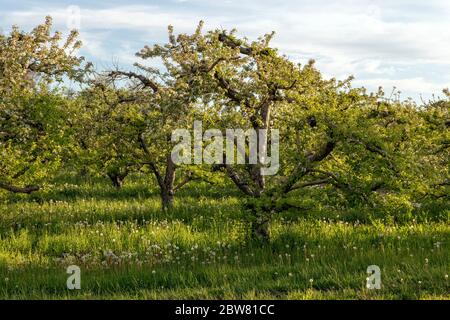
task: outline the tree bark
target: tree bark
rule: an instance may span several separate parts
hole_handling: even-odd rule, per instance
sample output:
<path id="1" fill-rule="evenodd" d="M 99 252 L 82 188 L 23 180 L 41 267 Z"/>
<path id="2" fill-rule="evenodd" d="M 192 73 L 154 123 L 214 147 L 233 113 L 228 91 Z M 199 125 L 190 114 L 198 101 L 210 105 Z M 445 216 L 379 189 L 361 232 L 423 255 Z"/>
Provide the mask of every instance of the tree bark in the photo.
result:
<path id="1" fill-rule="evenodd" d="M 112 172 L 108 172 L 107 174 L 111 181 L 113 186 L 117 189 L 119 190 L 122 188 L 123 184 L 124 181 L 128 174 L 128 172 L 120 173 Z"/>
<path id="2" fill-rule="evenodd" d="M 163 210 L 168 210 L 172 209 L 173 205 L 173 200 L 175 191 L 174 190 L 175 177 L 176 169 L 176 165 L 173 161 L 170 154 L 168 154 L 166 162 L 166 168 L 165 175 L 163 183 L 163 188 L 161 188 L 161 193 Z"/>
<path id="3" fill-rule="evenodd" d="M 261 241 L 267 242 L 270 240 L 270 236 L 269 221 L 266 219 L 262 221 L 256 221 L 252 226 L 252 235 L 254 239 Z"/>
<path id="4" fill-rule="evenodd" d="M 172 209 L 173 208 L 174 194 L 173 190 L 167 189 L 161 189 L 161 195 L 162 207 L 164 211 L 168 211 Z"/>
<path id="5" fill-rule="evenodd" d="M 40 190 L 40 187 L 38 186 L 33 186 L 19 187 L 11 185 L 6 183 L 0 182 L 0 188 L 14 193 L 19 193 L 30 194 L 39 190 Z"/>

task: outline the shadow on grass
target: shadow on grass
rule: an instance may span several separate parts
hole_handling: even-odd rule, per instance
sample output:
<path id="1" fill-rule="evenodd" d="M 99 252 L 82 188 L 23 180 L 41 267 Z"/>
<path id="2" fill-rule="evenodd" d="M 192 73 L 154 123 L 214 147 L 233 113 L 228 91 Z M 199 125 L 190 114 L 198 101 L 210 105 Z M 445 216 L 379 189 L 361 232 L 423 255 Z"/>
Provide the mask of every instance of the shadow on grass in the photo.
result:
<path id="1" fill-rule="evenodd" d="M 67 174 L 56 177 L 44 190 L 36 192 L 30 195 L 6 193 L 5 198 L 8 203 L 19 203 L 36 202 L 41 204 L 51 201 L 64 201 L 69 202 L 82 199 L 115 200 L 144 199 L 154 197 L 159 197 L 160 192 L 155 181 L 148 176 L 140 175 L 130 175 L 126 180 L 122 188 L 118 189 L 112 186 L 108 178 L 100 176 L 76 176 Z M 175 195 L 175 198 L 192 197 L 215 199 L 219 199 L 231 196 L 243 196 L 230 182 L 223 185 L 211 184 L 204 182 L 194 182 L 188 184 Z"/>

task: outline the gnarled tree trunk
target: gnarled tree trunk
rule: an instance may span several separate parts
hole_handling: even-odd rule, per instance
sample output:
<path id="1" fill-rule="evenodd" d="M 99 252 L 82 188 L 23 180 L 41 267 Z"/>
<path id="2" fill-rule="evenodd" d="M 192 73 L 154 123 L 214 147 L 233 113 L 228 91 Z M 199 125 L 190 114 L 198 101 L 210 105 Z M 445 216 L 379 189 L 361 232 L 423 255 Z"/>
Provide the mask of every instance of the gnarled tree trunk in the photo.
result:
<path id="1" fill-rule="evenodd" d="M 173 208 L 174 192 L 172 188 L 172 190 L 168 189 L 161 189 L 161 201 L 163 210 L 166 211 L 170 210 Z"/>
<path id="2" fill-rule="evenodd" d="M 161 197 L 163 210 L 170 210 L 173 206 L 173 201 L 175 190 L 174 184 L 175 180 L 176 166 L 172 159 L 170 153 L 167 158 L 166 165 L 166 169 L 164 179 L 160 182 L 161 192 Z"/>

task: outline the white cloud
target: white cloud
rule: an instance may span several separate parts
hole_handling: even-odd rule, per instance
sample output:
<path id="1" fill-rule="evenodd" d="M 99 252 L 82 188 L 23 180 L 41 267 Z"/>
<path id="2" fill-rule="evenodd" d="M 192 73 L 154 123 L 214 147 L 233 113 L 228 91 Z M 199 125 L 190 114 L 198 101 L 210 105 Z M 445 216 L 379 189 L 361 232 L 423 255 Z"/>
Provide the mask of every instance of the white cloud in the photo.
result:
<path id="1" fill-rule="evenodd" d="M 450 82 L 446 84 L 439 84 L 428 81 L 421 77 L 414 77 L 416 78 L 396 79 L 380 78 L 376 78 L 361 80 L 356 80 L 355 83 L 360 86 L 368 87 L 372 88 L 383 87 L 384 91 L 389 92 L 394 89 L 401 91 L 403 99 L 409 96 L 413 93 L 416 95 L 416 100 L 421 98 L 425 100 L 429 99 L 433 94 L 437 96 L 442 96 L 442 89 L 446 87 L 450 87 Z"/>
<path id="2" fill-rule="evenodd" d="M 103 61 L 110 61 L 115 57 L 125 64 L 134 61 L 133 53 L 145 44 L 164 41 L 167 37 L 166 26 L 171 23 L 180 32 L 192 32 L 199 20 L 204 19 L 208 28 L 230 28 L 237 27 L 240 33 L 252 38 L 273 30 L 278 33 L 273 43 L 294 60 L 305 61 L 310 58 L 316 58 L 318 67 L 328 76 L 342 78 L 353 74 L 359 80 L 355 83 L 374 89 L 380 85 L 394 85 L 418 98 L 420 93 L 428 95 L 447 86 L 449 82 L 440 69 L 450 74 L 450 23 L 450 1 L 438 0 L 425 2 L 413 2 L 405 0 L 343 0 L 339 1 L 311 0 L 296 1 L 292 0 L 275 2 L 267 0 L 253 1 L 232 1 L 208 3 L 202 0 L 178 1 L 170 6 L 163 4 L 114 6 L 101 8 L 81 7 L 81 33 L 85 42 L 87 54 Z M 9 24 L 16 23 L 26 27 L 40 23 L 46 14 L 51 14 L 58 26 L 66 27 L 67 11 L 65 7 L 50 8 L 42 6 L 28 11 L 0 12 L 1 26 L 5 28 Z"/>

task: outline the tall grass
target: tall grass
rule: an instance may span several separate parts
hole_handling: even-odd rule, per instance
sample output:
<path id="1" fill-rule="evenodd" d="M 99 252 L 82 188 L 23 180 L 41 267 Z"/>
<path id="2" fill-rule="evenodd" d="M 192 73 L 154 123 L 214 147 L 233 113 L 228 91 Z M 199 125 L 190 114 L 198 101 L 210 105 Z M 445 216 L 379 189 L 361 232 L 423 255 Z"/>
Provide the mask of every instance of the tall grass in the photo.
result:
<path id="1" fill-rule="evenodd" d="M 247 238 L 248 226 L 239 202 L 242 196 L 231 187 L 223 189 L 199 183 L 191 185 L 176 198 L 174 210 L 168 213 L 161 212 L 159 198 L 156 187 L 142 177 L 131 177 L 120 192 L 111 187 L 105 178 L 83 179 L 63 176 L 54 182 L 53 187 L 31 196 L 2 195 L 0 209 L 0 298 L 65 299 L 85 298 L 116 299 L 179 299 L 183 298 L 220 299 L 416 299 L 448 299 L 450 290 L 450 228 L 447 219 L 425 223 L 413 221 L 399 225 L 380 223 L 362 224 L 354 213 L 324 211 L 277 217 L 271 227 L 272 237 L 270 243 L 263 244 Z M 382 290 L 366 290 L 366 268 L 374 264 L 380 266 L 382 273 Z M 66 267 L 73 264 L 81 266 L 82 289 L 70 291 L 66 287 Z"/>

